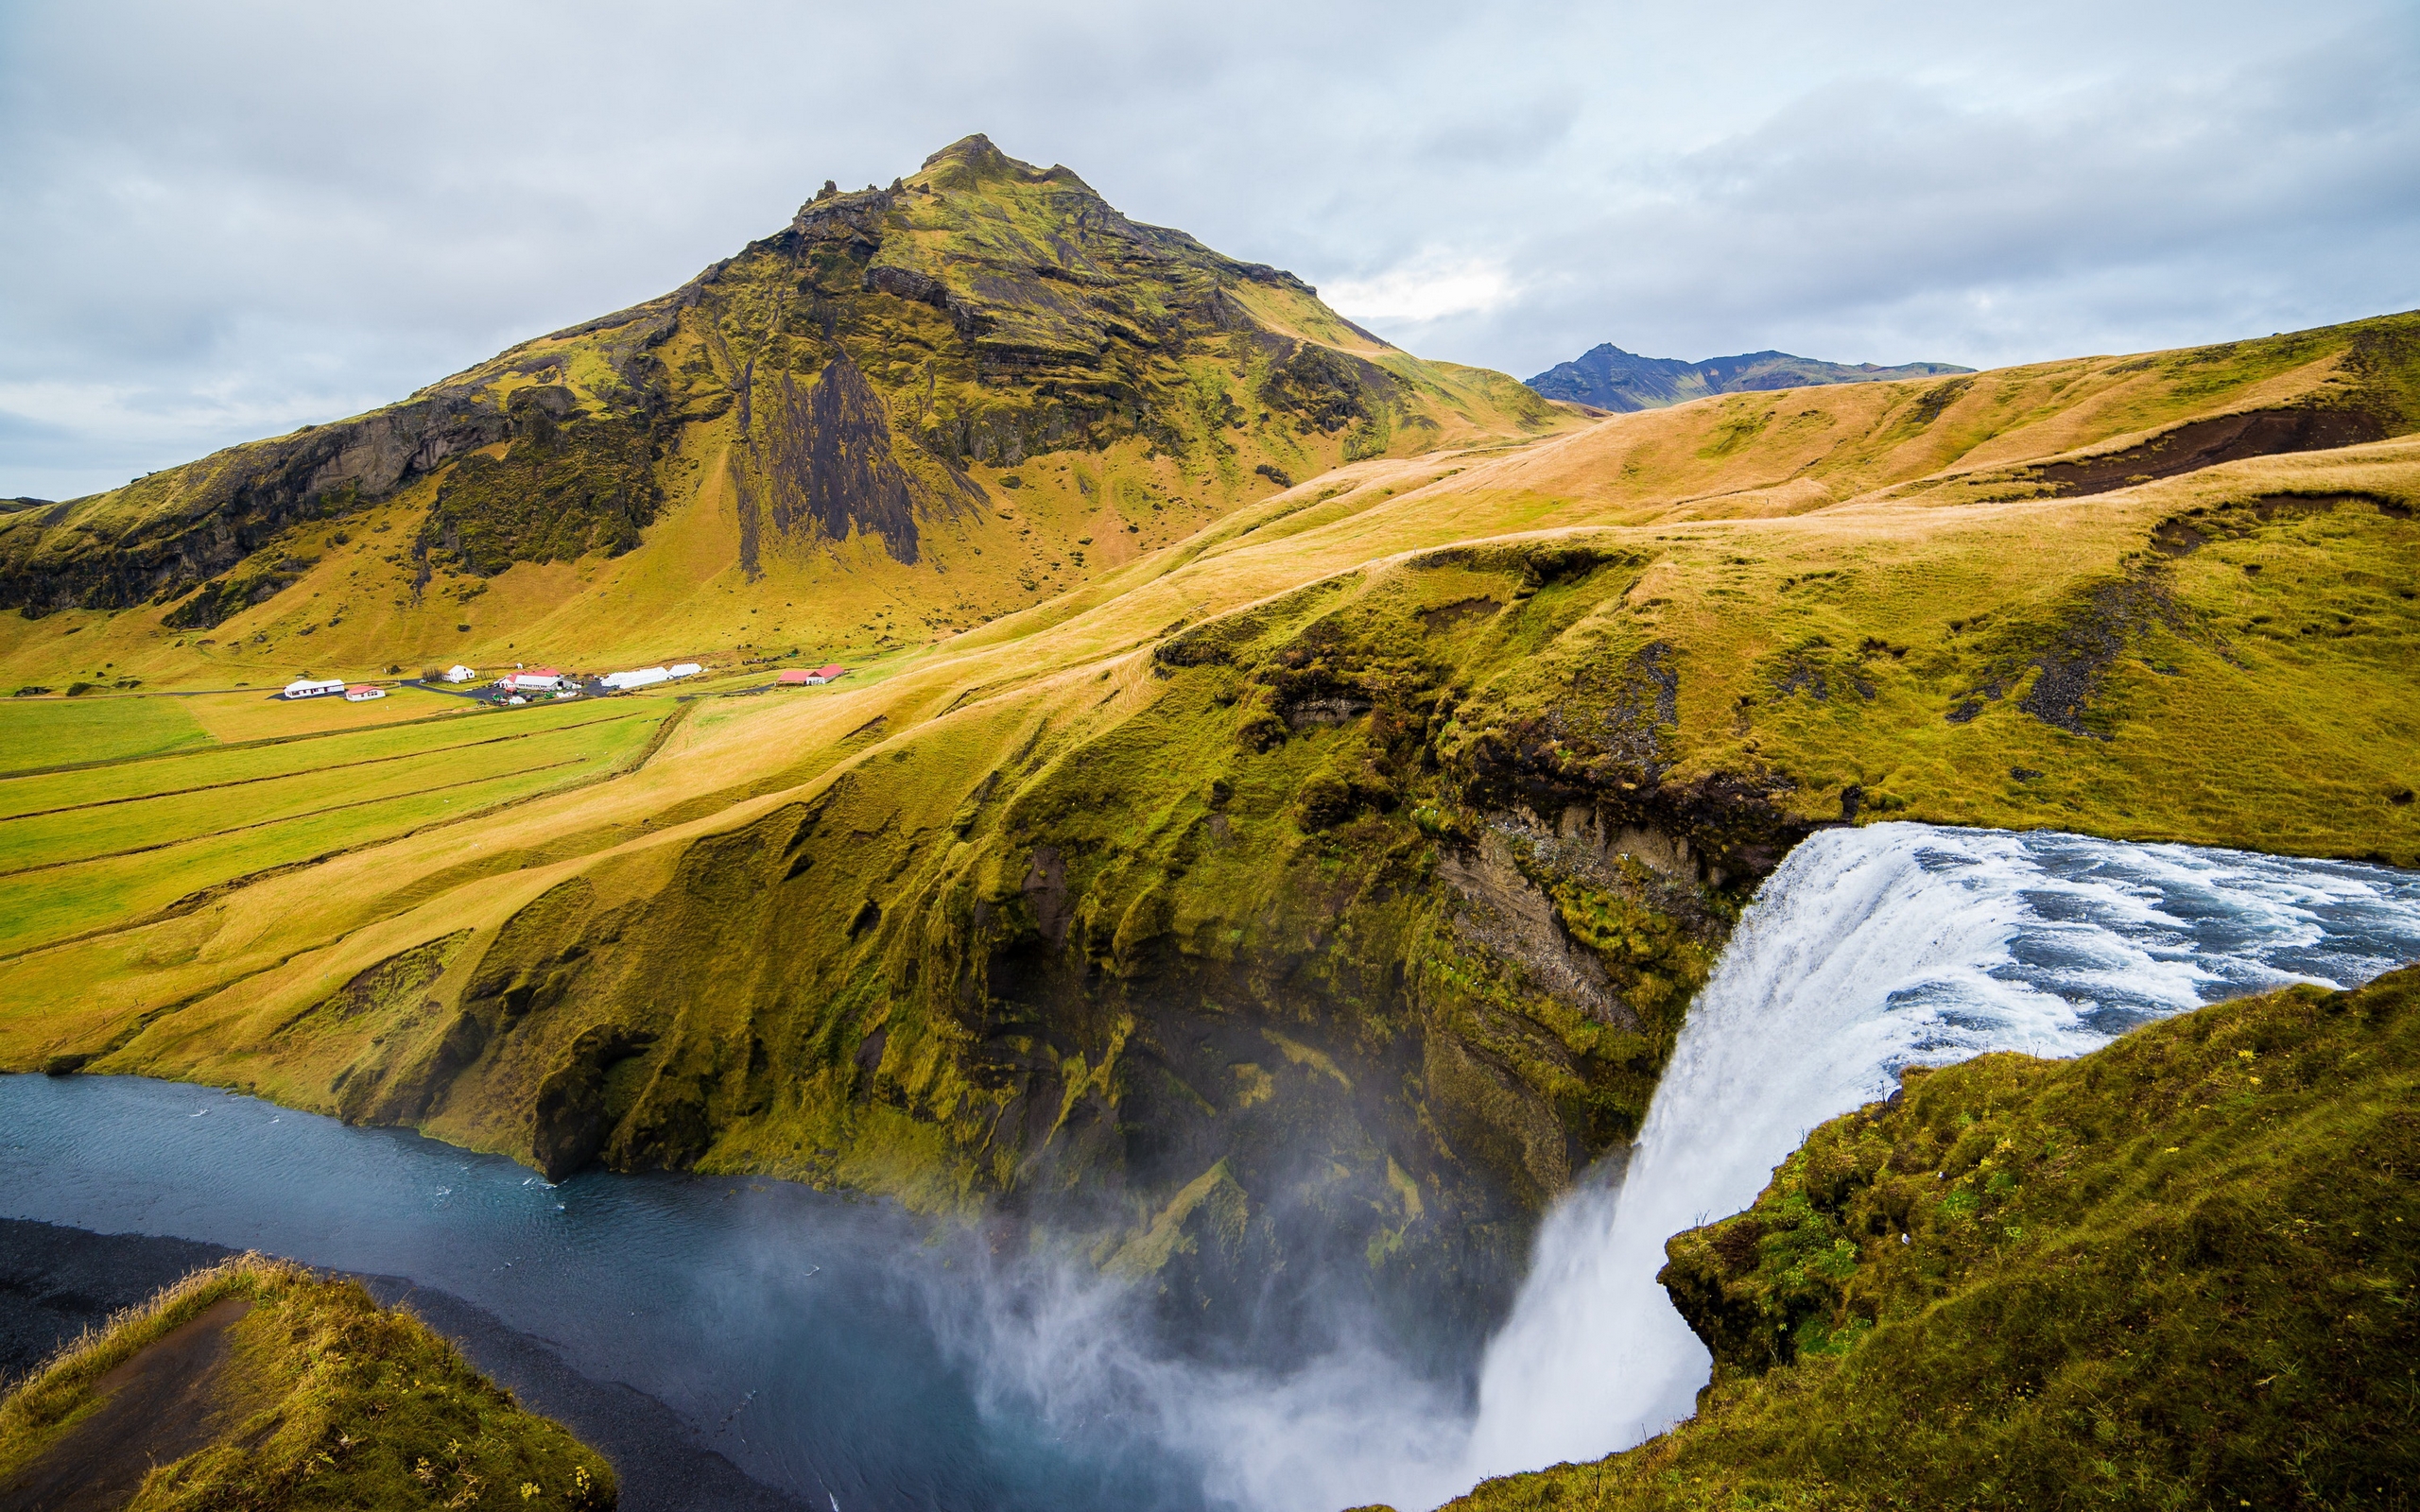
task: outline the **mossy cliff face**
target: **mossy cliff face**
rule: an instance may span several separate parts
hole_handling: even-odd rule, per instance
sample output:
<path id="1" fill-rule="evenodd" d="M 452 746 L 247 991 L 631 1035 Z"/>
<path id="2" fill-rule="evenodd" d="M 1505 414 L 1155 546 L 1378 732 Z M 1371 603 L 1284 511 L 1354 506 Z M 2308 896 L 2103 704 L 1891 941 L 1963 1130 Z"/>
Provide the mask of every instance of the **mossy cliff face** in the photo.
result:
<path id="1" fill-rule="evenodd" d="M 2303 435 L 2244 416 L 2395 412 L 2402 369 L 2378 366 L 2409 317 L 2200 352 L 1735 398 L 1624 418 L 1519 447 L 1366 459 L 1236 510 L 1080 588 L 828 690 L 702 700 L 644 766 L 577 794 L 545 799 L 205 895 L 0 964 L 0 1049 L 9 1065 L 79 1054 L 102 1069 L 223 1081 L 346 1116 L 509 1151 L 558 1171 L 594 1160 L 773 1172 L 969 1211 L 983 1206 L 1096 1239 L 1098 1263 L 1150 1274 L 1177 1312 L 1239 1327 L 1247 1281 L 1326 1271 L 1474 1332 L 1506 1282 L 1541 1204 L 1594 1161 L 1619 1159 L 1690 999 L 1742 899 L 1796 839 L 1816 826 L 1884 816 L 2298 851 L 2420 859 L 2420 448 L 2406 438 L 2213 460 L 2247 438 Z M 909 498 L 921 563 L 957 540 L 945 512 L 912 514 L 914 490 L 944 488 L 956 454 L 911 445 L 880 498 Z M 825 345 L 820 318 L 785 372 L 813 371 L 845 416 L 888 380 Z M 812 525 L 833 494 L 767 495 L 759 539 L 769 576 L 781 567 L 775 508 Z M 859 536 L 861 568 L 908 570 Z"/>
<path id="2" fill-rule="evenodd" d="M 2420 1336 L 2410 1299 L 2420 1281 L 2420 1210 L 2408 1175 L 2420 1160 L 2420 970 L 2404 970 L 2351 993 L 2303 988 L 2203 1009 L 2068 1063 L 1999 1054 L 1907 1079 L 1896 1096 L 1819 1127 L 1747 1212 L 1673 1238 L 1661 1279 L 1717 1362 L 1697 1417 L 1663 1437 L 1609 1460 L 1484 1484 L 1456 1507 L 2036 1507 L 2060 1504 L 2363 1508 L 2409 1506 L 2420 1466 L 2409 1418 Z"/>
<path id="3" fill-rule="evenodd" d="M 1493 738 L 1448 733 L 1475 681 L 1525 660 L 1642 569 L 1618 551 L 1456 553 L 1314 588 L 1170 639 L 1120 671 L 1085 676 L 1091 696 L 941 720 L 750 824 L 688 847 L 664 882 L 634 897 L 587 878 L 561 884 L 520 911 L 464 967 L 458 1008 L 429 1007 L 343 1069 L 334 1094 L 348 1118 L 440 1125 L 473 1108 L 516 1109 L 529 1154 L 553 1174 L 597 1158 L 616 1166 L 725 1164 L 894 1188 L 1094 1234 L 1101 1265 L 1153 1274 L 1177 1314 L 1238 1325 L 1275 1272 L 1347 1280 L 1468 1335 L 1495 1315 L 1538 1209 L 1591 1162 L 1626 1148 L 1681 1019 L 1748 886 L 1806 826 L 1757 799 L 1722 808 L 1723 826 L 1689 825 L 1688 798 L 1663 791 L 1653 668 L 1605 692 L 1626 725 L 1598 771 L 1549 769 Z M 446 965 L 427 953 L 348 984 L 344 1014 L 367 993 L 409 1000 Z"/>

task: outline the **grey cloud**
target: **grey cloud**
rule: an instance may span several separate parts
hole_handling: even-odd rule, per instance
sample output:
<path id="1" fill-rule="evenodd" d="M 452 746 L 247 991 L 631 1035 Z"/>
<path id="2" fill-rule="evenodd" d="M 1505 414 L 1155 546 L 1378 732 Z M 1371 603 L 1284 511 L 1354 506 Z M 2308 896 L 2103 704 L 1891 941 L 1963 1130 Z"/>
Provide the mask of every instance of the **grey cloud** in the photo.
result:
<path id="1" fill-rule="evenodd" d="M 1638 349 L 1693 357 L 1779 344 L 1845 360 L 1938 358 L 1980 364 L 2201 340 L 2374 314 L 2420 302 L 2420 264 L 2410 256 L 2420 223 L 2420 101 L 2412 55 L 2377 33 L 2359 33 L 2225 76 L 2159 88 L 2116 79 L 2031 110 L 1964 107 L 1931 91 L 1891 80 L 1848 80 L 1804 95 L 1747 131 L 1667 162 L 1647 187 L 1653 198 L 1538 234 L 1509 256 L 1515 268 L 1539 271 L 1518 306 L 1396 335 L 1421 350 L 1485 341 L 1527 373 L 1610 335 Z"/>
<path id="2" fill-rule="evenodd" d="M 676 9 L 621 0 L 501 7 L 439 0 L 399 11 L 273 3 L 233 11 L 136 0 L 29 0 L 0 14 L 0 404 L 66 438 L 0 434 L 0 493 L 73 491 L 406 392 L 527 335 L 659 293 L 777 225 L 823 180 L 885 182 L 957 135 L 985 129 L 1016 156 L 1068 163 L 1128 212 L 1331 285 L 1440 258 L 1500 265 L 1514 297 L 1495 309 L 1387 332 L 1422 352 L 1530 373 L 1600 340 L 1685 357 L 1772 345 L 1842 359 L 2014 360 L 2264 331 L 2420 303 L 2410 254 L 2420 187 L 2420 55 L 2409 9 L 2391 3 L 2094 5 L 2073 0 L 1990 12 L 1911 3 L 1688 8 L 1626 3 L 1350 7 L 1257 0 L 1176 9 L 1069 0 L 1015 8 L 931 0 L 878 8 L 747 0 Z"/>

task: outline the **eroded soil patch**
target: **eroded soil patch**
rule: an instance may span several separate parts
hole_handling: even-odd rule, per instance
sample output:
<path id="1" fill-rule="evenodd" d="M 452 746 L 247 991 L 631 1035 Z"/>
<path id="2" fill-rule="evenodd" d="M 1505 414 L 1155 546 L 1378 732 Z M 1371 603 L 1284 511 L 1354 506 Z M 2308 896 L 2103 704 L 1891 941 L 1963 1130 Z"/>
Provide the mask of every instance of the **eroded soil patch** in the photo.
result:
<path id="1" fill-rule="evenodd" d="M 112 1512 L 126 1505 L 152 1468 L 179 1460 L 211 1444 L 230 1349 L 226 1331 L 251 1310 L 251 1300 L 229 1296 L 107 1372 L 93 1388 L 103 1403 L 0 1488 L 0 1512 Z"/>
<path id="2" fill-rule="evenodd" d="M 2249 412 L 2188 422 L 2131 449 L 2075 461 L 2044 464 L 2030 470 L 2030 475 L 2048 486 L 2051 496 L 2071 497 L 2102 493 L 2245 458 L 2343 447 L 2385 438 L 2387 429 L 2376 417 L 2355 410 L 2276 409 Z"/>

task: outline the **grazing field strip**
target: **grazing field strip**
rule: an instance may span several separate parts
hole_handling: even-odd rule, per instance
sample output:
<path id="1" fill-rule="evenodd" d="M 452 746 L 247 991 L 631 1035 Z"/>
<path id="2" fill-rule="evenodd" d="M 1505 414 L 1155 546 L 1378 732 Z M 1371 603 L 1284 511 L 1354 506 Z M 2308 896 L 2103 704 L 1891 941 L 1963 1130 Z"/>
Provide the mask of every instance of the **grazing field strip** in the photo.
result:
<path id="1" fill-rule="evenodd" d="M 0 813 L 0 824 L 147 800 L 181 797 L 321 773 L 349 770 L 458 751 L 508 742 L 527 740 L 621 719 L 654 717 L 647 713 L 622 713 L 610 718 L 501 734 L 484 739 L 264 774 L 153 792 L 141 792 L 17 813 Z"/>
<path id="2" fill-rule="evenodd" d="M 0 959 L 22 955 L 68 939 L 117 928 L 241 877 L 311 861 L 427 827 L 470 818 L 563 785 L 565 778 L 596 765 L 584 762 L 491 778 L 459 787 L 393 797 L 312 817 L 296 816 L 181 841 L 154 850 L 78 862 L 0 878 Z"/>
<path id="3" fill-rule="evenodd" d="M 350 810 L 472 786 L 584 763 L 594 758 L 583 755 L 509 772 L 477 777 L 391 795 L 385 795 L 215 830 L 142 846 L 36 864 L 0 872 L 0 880 L 74 865 L 142 854 L 199 839 L 210 839 L 276 825 L 319 817 Z"/>
<path id="4" fill-rule="evenodd" d="M 240 740 L 214 740 L 187 714 L 187 733 L 176 738 L 193 742 L 174 748 L 151 747 L 93 758 L 0 769 L 0 783 L 178 759 L 209 756 L 330 739 L 372 736 L 480 715 L 480 709 L 457 707 L 427 714 L 335 729 L 309 730 Z M 87 704 L 49 699 L 14 703 L 0 698 L 0 749 L 13 756 L 28 751 L 50 751 L 67 743 L 70 731 L 57 729 L 63 725 L 134 725 L 140 730 L 153 721 L 143 703 L 164 695 L 141 695 Z M 510 712 L 519 718 L 541 718 L 559 711 L 557 707 L 539 706 Z M 571 709 L 581 713 L 598 707 L 597 700 L 581 700 Z M 89 743 L 93 732 L 85 730 L 79 734 Z M 100 733 L 105 736 L 119 732 L 105 729 Z"/>
<path id="5" fill-rule="evenodd" d="M 531 733 L 528 740 L 502 740 L 467 748 L 417 753 L 411 759 L 348 770 L 313 769 L 285 774 L 277 781 L 216 789 L 198 795 L 148 797 L 141 800 L 0 822 L 0 875 L 43 865 L 127 852 L 212 833 L 536 768 L 577 755 L 594 755 L 610 765 L 645 740 L 648 720 L 619 719 Z"/>
<path id="6" fill-rule="evenodd" d="M 276 742 L 275 748 L 223 747 L 182 754 L 203 759 L 197 765 L 118 764 L 89 769 L 0 778 L 0 819 L 33 817 L 39 813 L 231 785 L 239 780 L 297 775 L 343 767 L 389 756 L 408 756 L 475 747 L 505 736 L 526 738 L 654 715 L 652 711 L 626 708 L 607 712 L 591 707 L 588 718 L 505 723 L 482 724 L 475 730 L 428 727 L 439 721 L 417 721 Z M 317 744 L 340 735 L 347 739 L 341 747 Z"/>
<path id="7" fill-rule="evenodd" d="M 152 759 L 181 753 L 181 748 L 211 749 L 216 742 L 183 705 L 140 698 L 56 700 L 45 699 L 0 700 L 0 751 L 9 763 L 27 762 L 31 771 Z"/>
<path id="8" fill-rule="evenodd" d="M 182 757 L 199 756 L 347 735 L 387 730 L 464 716 L 469 711 L 450 712 L 347 730 L 308 730 L 240 741 L 218 741 L 202 731 L 199 743 L 173 748 L 155 748 L 0 770 L 0 782 L 145 764 Z M 13 753 L 26 747 L 13 741 L 9 747 Z M 57 707 L 45 702 L 28 708 Z M 139 700 L 130 697 L 116 702 L 134 703 Z M 0 711 L 15 707 L 0 703 Z"/>

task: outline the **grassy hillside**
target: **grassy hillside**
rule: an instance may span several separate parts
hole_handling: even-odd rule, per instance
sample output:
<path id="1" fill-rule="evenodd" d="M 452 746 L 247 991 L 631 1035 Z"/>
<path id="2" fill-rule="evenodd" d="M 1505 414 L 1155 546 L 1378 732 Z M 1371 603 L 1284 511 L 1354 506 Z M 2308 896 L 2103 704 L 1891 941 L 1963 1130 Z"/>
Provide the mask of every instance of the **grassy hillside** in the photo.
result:
<path id="1" fill-rule="evenodd" d="M 1155 1274 L 1178 1314 L 1227 1318 L 1271 1275 L 1341 1266 L 1447 1330 L 1486 1326 L 1541 1202 L 1634 1129 L 1685 1005 L 1754 884 L 1813 825 L 1883 816 L 2420 861 L 2420 543 L 2419 318 L 2397 317 L 2221 348 L 1702 402 L 1537 439 L 1361 459 L 1237 509 L 1027 610 L 886 657 L 833 688 L 698 700 L 645 763 L 620 777 L 177 899 L 95 902 L 67 940 L 0 957 L 0 1065 L 83 1056 L 95 1069 L 192 1077 L 569 1169 L 585 1160 L 753 1170 L 890 1192 L 934 1208 L 991 1203 L 1100 1234 L 1100 1262 Z"/>
<path id="2" fill-rule="evenodd" d="M 246 1255 L 188 1278 L 60 1355 L 0 1399 L 0 1493 L 31 1504 L 112 1504 L 156 1512 L 176 1508 L 419 1508 L 432 1505 L 610 1509 L 617 1503 L 613 1469 L 553 1421 L 527 1413 L 409 1314 L 381 1309 L 357 1282 L 321 1280 L 302 1267 Z"/>
<path id="3" fill-rule="evenodd" d="M 1340 461 L 1549 433 L 1577 422 L 1504 375 L 1415 359 L 1341 320 L 1289 273 L 1221 256 L 1180 232 L 1130 222 L 1068 170 L 1017 163 L 978 135 L 954 145 L 888 189 L 820 193 L 788 225 L 663 298 L 530 342 L 372 414 L 223 452 L 80 501 L 0 514 L 0 686 L 280 684 L 302 671 L 352 678 L 464 659 L 482 666 L 545 661 L 599 669 L 689 658 L 728 664 L 782 653 L 849 661 L 937 640 L 1045 599 Z"/>
<path id="4" fill-rule="evenodd" d="M 1715 1382 L 1694 1418 L 1656 1440 L 1601 1462 L 1486 1483 L 1454 1506 L 1476 1512 L 1571 1504 L 1606 1508 L 2408 1507 L 2420 1476 L 2413 1416 L 2420 1213 L 2408 1175 L 2420 1159 L 2420 971 L 2405 970 L 2347 994 L 2305 988 L 2214 1006 L 2140 1031 L 2070 1063 L 1999 1054 L 1907 1079 L 1899 1094 L 1817 1128 L 1747 1212 L 1675 1237 L 1661 1279 L 1716 1357 Z"/>

